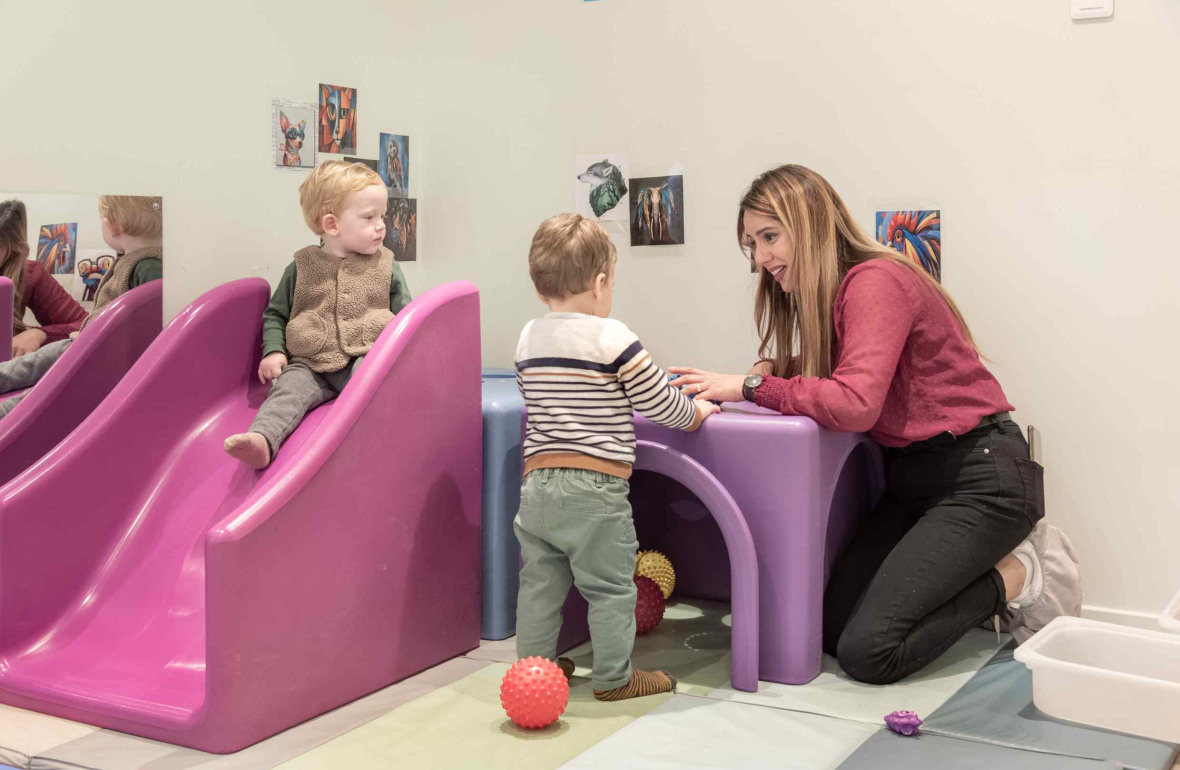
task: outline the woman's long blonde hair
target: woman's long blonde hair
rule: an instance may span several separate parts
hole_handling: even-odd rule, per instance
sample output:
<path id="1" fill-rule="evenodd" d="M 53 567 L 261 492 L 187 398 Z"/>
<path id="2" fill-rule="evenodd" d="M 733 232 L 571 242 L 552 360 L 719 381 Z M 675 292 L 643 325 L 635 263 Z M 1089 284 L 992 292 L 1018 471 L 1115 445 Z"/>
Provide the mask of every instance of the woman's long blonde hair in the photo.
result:
<path id="1" fill-rule="evenodd" d="M 16 200 L 0 201 L 0 275 L 10 279 L 14 286 L 13 319 L 13 335 L 17 334 L 27 329 L 23 321 L 25 309 L 23 299 L 23 288 L 25 264 L 29 254 L 29 247 L 27 241 L 27 214 L 23 202 Z"/>
<path id="2" fill-rule="evenodd" d="M 833 308 L 837 292 L 847 272 L 857 265 L 872 259 L 888 259 L 906 267 L 937 288 L 962 326 L 969 343 L 974 344 L 970 331 L 953 299 L 927 272 L 903 255 L 875 241 L 858 227 L 838 194 L 822 176 L 800 165 L 786 165 L 767 171 L 755 179 L 741 201 L 737 221 L 737 240 L 750 258 L 744 238 L 743 214 L 748 211 L 777 219 L 793 239 L 794 253 L 790 268 L 792 292 L 788 295 L 768 271 L 761 269 L 755 307 L 755 318 L 760 337 L 759 357 L 771 363 L 773 375 L 783 377 L 801 376 L 830 378 L 834 368 L 834 333 Z"/>

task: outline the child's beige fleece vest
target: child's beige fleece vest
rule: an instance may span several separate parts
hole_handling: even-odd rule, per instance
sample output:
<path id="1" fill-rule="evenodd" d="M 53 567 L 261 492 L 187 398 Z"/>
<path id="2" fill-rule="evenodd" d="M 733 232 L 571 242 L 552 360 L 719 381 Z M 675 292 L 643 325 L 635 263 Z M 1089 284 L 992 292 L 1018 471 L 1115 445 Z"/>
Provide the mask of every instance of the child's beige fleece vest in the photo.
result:
<path id="1" fill-rule="evenodd" d="M 352 358 L 366 354 L 394 314 L 390 310 L 390 287 L 393 274 L 393 254 L 383 247 L 373 255 L 354 254 L 344 259 L 334 257 L 318 246 L 310 246 L 294 254 L 296 266 L 296 283 L 290 318 L 286 327 L 286 346 L 293 361 L 301 361 L 315 372 L 333 372 L 344 368 Z"/>
<path id="2" fill-rule="evenodd" d="M 135 268 L 140 261 L 150 258 L 162 259 L 162 251 L 160 247 L 147 247 L 129 252 L 116 259 L 107 274 L 103 276 L 96 291 L 94 308 L 84 321 L 80 328 L 84 329 L 109 303 L 126 293 L 130 288 L 130 281 Z"/>

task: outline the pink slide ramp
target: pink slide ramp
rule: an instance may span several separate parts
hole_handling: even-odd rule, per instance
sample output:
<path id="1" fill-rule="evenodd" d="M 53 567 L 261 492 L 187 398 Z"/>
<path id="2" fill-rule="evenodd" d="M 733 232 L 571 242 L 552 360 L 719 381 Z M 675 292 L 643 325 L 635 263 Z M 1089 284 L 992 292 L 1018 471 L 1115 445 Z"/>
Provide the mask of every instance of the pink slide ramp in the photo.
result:
<path id="1" fill-rule="evenodd" d="M 12 281 L 6 277 L 0 276 L 0 317 L 9 318 L 13 312 L 14 288 Z M 5 322 L 0 324 L 0 363 L 6 361 L 11 357 L 12 345 L 12 323 Z"/>
<path id="2" fill-rule="evenodd" d="M 481 432 L 479 301 L 474 285 L 454 282 L 424 293 L 391 321 L 339 399 L 310 413 L 265 472 L 253 472 L 222 453 L 223 437 L 246 429 L 267 391 L 257 380 L 262 316 L 271 290 L 261 278 L 224 284 L 201 297 L 174 319 L 110 395 L 69 439 L 0 490 L 0 702 L 211 752 L 229 753 L 478 646 L 480 618 Z"/>
<path id="3" fill-rule="evenodd" d="M 105 308 L 67 350 L 17 407 L 0 421 L 0 485 L 5 484 L 42 457 L 86 419 L 120 381 L 159 334 L 162 326 L 162 281 L 152 281 L 127 292 Z M 7 306 L 0 296 L 0 309 Z M 0 399 L 17 394 L 0 394 Z M 11 342 L 4 350 L 11 352 Z"/>

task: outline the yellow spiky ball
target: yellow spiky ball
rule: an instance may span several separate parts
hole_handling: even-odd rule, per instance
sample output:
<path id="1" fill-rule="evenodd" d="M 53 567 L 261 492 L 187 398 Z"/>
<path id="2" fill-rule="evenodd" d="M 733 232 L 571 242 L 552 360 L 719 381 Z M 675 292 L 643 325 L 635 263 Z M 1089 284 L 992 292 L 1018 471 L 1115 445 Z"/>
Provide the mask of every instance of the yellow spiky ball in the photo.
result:
<path id="1" fill-rule="evenodd" d="M 666 556 L 657 551 L 641 551 L 637 553 L 636 575 L 648 577 L 657 583 L 666 600 L 672 595 L 675 584 L 675 573 L 671 563 Z"/>

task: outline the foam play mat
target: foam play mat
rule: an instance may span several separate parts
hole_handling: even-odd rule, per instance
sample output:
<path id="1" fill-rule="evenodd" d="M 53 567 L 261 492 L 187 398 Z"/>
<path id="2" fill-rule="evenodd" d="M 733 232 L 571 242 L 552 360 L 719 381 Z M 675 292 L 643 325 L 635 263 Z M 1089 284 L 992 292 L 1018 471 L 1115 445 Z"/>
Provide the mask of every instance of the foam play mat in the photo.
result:
<path id="1" fill-rule="evenodd" d="M 748 768 L 922 770 L 947 767 L 1012 768 L 1019 770 L 1169 770 L 1176 747 L 1054 721 L 1034 712 L 1027 688 L 1027 672 L 989 632 L 972 632 L 928 670 L 892 686 L 876 687 L 852 682 L 826 657 L 821 675 L 807 685 L 793 687 L 762 682 L 757 693 L 738 692 L 729 687 L 729 611 L 725 602 L 672 601 L 658 629 L 637 639 L 634 660 L 638 667 L 669 669 L 679 680 L 679 693 L 615 703 L 596 702 L 588 675 L 593 653 L 588 643 L 569 652 L 577 664 L 567 710 L 556 724 L 542 731 L 523 731 L 508 720 L 499 703 L 499 681 L 515 657 L 515 639 L 483 643 L 479 648 L 267 739 L 235 754 L 216 755 L 8 707 L 0 708 L 0 764 L 43 770 L 315 770 L 344 767 L 361 770 L 395 767 L 549 769 L 556 768 Z M 903 739 L 882 728 L 883 714 L 899 709 L 917 710 L 926 720 L 919 739 Z"/>

